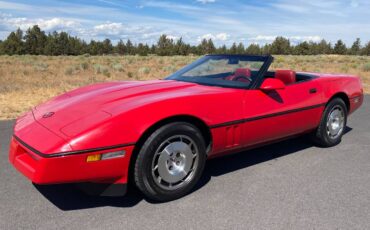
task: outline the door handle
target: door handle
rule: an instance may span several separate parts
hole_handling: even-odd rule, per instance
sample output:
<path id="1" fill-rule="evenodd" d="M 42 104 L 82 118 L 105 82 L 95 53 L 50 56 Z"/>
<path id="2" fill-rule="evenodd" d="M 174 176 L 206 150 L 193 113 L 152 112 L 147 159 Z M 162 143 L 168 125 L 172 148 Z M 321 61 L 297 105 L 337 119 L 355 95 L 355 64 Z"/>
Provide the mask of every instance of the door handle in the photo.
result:
<path id="1" fill-rule="evenodd" d="M 309 91 L 310 94 L 316 93 L 317 91 L 317 89 L 315 88 L 311 88 Z"/>

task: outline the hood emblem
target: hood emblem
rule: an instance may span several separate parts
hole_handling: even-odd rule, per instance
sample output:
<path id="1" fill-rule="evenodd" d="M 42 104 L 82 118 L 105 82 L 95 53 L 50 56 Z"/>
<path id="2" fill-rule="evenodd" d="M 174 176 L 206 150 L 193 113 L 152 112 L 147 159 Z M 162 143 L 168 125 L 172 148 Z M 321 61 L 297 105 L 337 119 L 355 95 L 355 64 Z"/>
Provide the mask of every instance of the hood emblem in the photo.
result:
<path id="1" fill-rule="evenodd" d="M 48 118 L 54 115 L 56 113 L 52 112 L 48 112 L 46 113 L 41 117 L 45 118 Z"/>

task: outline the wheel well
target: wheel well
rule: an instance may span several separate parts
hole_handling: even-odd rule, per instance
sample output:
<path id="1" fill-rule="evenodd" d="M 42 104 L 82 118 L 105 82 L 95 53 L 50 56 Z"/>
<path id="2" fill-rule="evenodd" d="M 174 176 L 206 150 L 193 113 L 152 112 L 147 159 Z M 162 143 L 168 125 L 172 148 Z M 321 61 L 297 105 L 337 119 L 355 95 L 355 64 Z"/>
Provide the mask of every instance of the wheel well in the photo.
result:
<path id="1" fill-rule="evenodd" d="M 329 101 L 330 101 L 335 98 L 340 98 L 345 102 L 347 109 L 348 113 L 350 110 L 350 103 L 349 98 L 346 93 L 341 92 L 339 93 L 335 93 L 337 94 L 333 95 Z"/>
<path id="2" fill-rule="evenodd" d="M 200 119 L 193 116 L 185 115 L 181 115 L 177 116 L 169 117 L 159 121 L 151 126 L 144 132 L 136 143 L 130 160 L 129 173 L 129 182 L 131 181 L 132 182 L 133 171 L 137 157 L 141 148 L 141 147 L 149 136 L 156 130 L 164 125 L 175 122 L 186 122 L 196 126 L 200 131 L 204 139 L 206 145 L 207 151 L 211 148 L 212 139 L 211 132 L 208 126 Z"/>

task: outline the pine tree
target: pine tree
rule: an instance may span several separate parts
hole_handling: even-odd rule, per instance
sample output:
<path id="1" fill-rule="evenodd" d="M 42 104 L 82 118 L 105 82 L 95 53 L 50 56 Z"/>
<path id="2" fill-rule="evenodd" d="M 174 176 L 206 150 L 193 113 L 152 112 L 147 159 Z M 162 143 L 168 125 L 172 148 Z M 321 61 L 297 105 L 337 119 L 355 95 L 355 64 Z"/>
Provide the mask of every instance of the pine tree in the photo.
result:
<path id="1" fill-rule="evenodd" d="M 360 38 L 357 38 L 355 42 L 353 44 L 350 50 L 350 54 L 355 55 L 360 55 L 361 51 L 361 43 Z"/>
<path id="2" fill-rule="evenodd" d="M 326 41 L 327 40 L 322 39 L 320 42 L 320 44 L 319 42 L 317 46 L 318 52 L 318 54 L 330 54 L 332 53 L 332 49 L 331 44 Z"/>
<path id="3" fill-rule="evenodd" d="M 1 40 L 0 41 L 0 55 L 6 54 L 4 53 L 3 44 L 4 42 Z"/>
<path id="4" fill-rule="evenodd" d="M 200 53 L 198 54 L 203 55 L 207 54 L 208 51 L 207 50 L 208 43 L 206 39 L 202 39 L 201 43 L 198 45 L 198 49 Z"/>
<path id="5" fill-rule="evenodd" d="M 309 43 L 306 41 L 303 42 L 297 45 L 294 49 L 294 54 L 299 55 L 310 55 L 311 53 L 311 51 Z"/>
<path id="6" fill-rule="evenodd" d="M 112 54 L 113 50 L 113 47 L 111 43 L 110 39 L 105 39 L 102 43 L 102 54 Z"/>
<path id="7" fill-rule="evenodd" d="M 270 44 L 265 44 L 262 49 L 262 54 L 268 55 L 266 54 L 271 54 L 271 49 L 272 45 Z"/>
<path id="8" fill-rule="evenodd" d="M 59 35 L 55 30 L 52 34 L 50 33 L 47 35 L 46 44 L 44 48 L 44 54 L 47 55 L 60 55 L 59 51 L 58 53 L 58 49 L 57 40 Z"/>
<path id="9" fill-rule="evenodd" d="M 173 55 L 174 47 L 173 40 L 166 37 L 168 36 L 164 34 L 162 35 L 161 35 L 157 43 L 157 50 L 156 50 L 158 55 L 161 56 L 166 56 Z"/>
<path id="10" fill-rule="evenodd" d="M 179 38 L 181 39 L 178 39 L 175 45 L 175 54 L 178 55 L 188 55 L 190 51 L 189 49 L 189 45 L 185 44 L 182 39 L 182 37 Z"/>
<path id="11" fill-rule="evenodd" d="M 347 49 L 345 45 L 342 40 L 338 40 L 334 47 L 334 52 L 335 54 L 339 54 L 342 55 L 347 53 Z"/>
<path id="12" fill-rule="evenodd" d="M 153 43 L 150 49 L 150 53 L 152 54 L 155 54 L 156 52 L 156 47 Z"/>
<path id="13" fill-rule="evenodd" d="M 230 54 L 237 54 L 237 50 L 238 51 L 236 43 L 234 42 L 231 47 L 229 51 Z"/>
<path id="14" fill-rule="evenodd" d="M 370 41 L 362 48 L 361 53 L 363 55 L 365 55 L 370 56 Z"/>
<path id="15" fill-rule="evenodd" d="M 290 41 L 287 39 L 283 37 L 276 37 L 276 38 L 272 44 L 270 50 L 271 54 L 276 54 L 281 55 L 290 54 Z"/>
<path id="16" fill-rule="evenodd" d="M 237 47 L 237 49 L 236 53 L 239 54 L 244 54 L 245 52 L 245 48 L 242 42 L 240 42 Z"/>
<path id="17" fill-rule="evenodd" d="M 120 39 L 120 40 L 115 47 L 115 52 L 121 55 L 125 55 L 126 53 L 126 47 L 123 41 Z"/>
<path id="18" fill-rule="evenodd" d="M 137 54 L 139 54 L 141 56 L 147 56 L 149 52 L 149 47 L 146 43 L 145 46 L 143 43 L 139 43 L 137 47 Z"/>
<path id="19" fill-rule="evenodd" d="M 23 32 L 19 28 L 15 31 L 17 32 L 11 32 L 5 41 L 3 42 L 2 47 L 3 53 L 10 55 L 18 54 L 18 55 L 26 53 L 25 52 L 24 47 L 24 43 L 22 40 L 23 36 Z"/>
<path id="20" fill-rule="evenodd" d="M 25 50 L 28 54 L 32 54 L 37 55 L 43 54 L 44 48 L 45 47 L 47 38 L 45 34 L 38 26 L 38 24 L 27 30 L 24 39 L 25 37 Z"/>
<path id="21" fill-rule="evenodd" d="M 251 44 L 247 47 L 246 52 L 247 54 L 254 55 L 260 55 L 262 53 L 261 50 L 260 46 L 257 44 Z"/>
<path id="22" fill-rule="evenodd" d="M 134 47 L 131 41 L 130 40 L 129 38 L 126 43 L 126 48 L 127 52 L 126 53 L 130 55 L 133 55 L 135 51 L 134 48 Z"/>
<path id="23" fill-rule="evenodd" d="M 218 48 L 216 52 L 219 54 L 227 54 L 228 53 L 226 45 L 223 45 L 219 48 Z"/>

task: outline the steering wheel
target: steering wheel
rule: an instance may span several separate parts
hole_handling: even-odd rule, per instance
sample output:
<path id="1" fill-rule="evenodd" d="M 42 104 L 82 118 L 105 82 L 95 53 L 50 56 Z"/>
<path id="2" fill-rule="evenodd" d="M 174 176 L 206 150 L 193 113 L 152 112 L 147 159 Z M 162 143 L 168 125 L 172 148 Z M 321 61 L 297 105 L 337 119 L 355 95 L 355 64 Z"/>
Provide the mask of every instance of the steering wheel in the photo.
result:
<path id="1" fill-rule="evenodd" d="M 250 82 L 254 81 L 250 78 L 252 77 L 243 76 L 239 76 L 234 78 L 233 77 L 232 81 L 239 81 L 240 79 L 244 79 L 249 81 Z"/>

